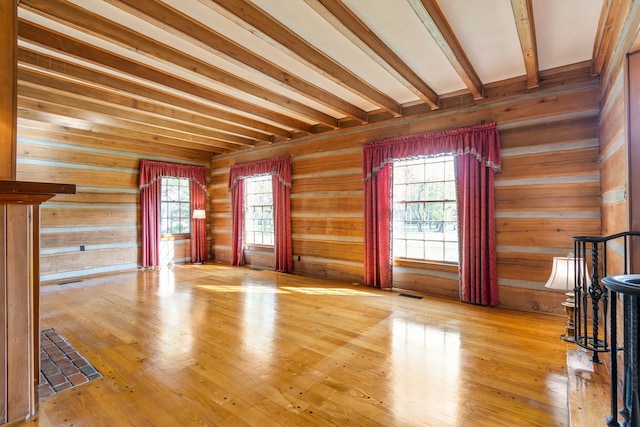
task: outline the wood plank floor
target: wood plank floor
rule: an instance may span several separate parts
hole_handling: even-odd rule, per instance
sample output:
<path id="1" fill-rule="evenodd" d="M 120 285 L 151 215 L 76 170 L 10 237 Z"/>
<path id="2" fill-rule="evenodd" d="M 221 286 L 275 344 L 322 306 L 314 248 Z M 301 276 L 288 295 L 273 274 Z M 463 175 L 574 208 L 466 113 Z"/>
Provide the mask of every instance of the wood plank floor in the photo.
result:
<path id="1" fill-rule="evenodd" d="M 564 322 L 561 318 L 472 305 L 436 298 L 412 299 L 392 292 L 320 279 L 265 271 L 209 265 L 186 265 L 158 271 L 141 271 L 91 279 L 78 283 L 43 287 L 41 298 L 42 328 L 55 328 L 103 374 L 102 378 L 41 400 L 40 414 L 22 425 L 29 426 L 370 426 L 568 426 L 566 356 L 567 344 L 560 340 Z"/>

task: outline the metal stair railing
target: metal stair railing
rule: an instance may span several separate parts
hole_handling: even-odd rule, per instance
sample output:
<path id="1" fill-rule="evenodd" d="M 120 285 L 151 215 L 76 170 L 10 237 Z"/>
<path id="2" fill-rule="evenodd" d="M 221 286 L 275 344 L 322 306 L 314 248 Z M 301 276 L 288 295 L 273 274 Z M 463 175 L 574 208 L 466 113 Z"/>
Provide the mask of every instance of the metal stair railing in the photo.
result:
<path id="1" fill-rule="evenodd" d="M 599 353 L 610 352 L 610 392 L 611 414 L 607 419 L 607 426 L 640 427 L 640 406 L 638 402 L 638 389 L 640 382 L 640 351 L 638 343 L 640 336 L 640 275 L 628 273 L 631 263 L 631 243 L 640 233 L 628 231 L 604 237 L 588 236 L 573 237 L 576 261 L 575 266 L 575 312 L 574 316 L 575 326 L 574 339 L 576 344 L 593 352 L 592 361 L 600 364 Z M 611 251 L 621 257 L 622 265 L 613 270 L 607 257 Z M 618 294 L 622 295 L 623 319 L 618 318 Z M 619 369 L 619 352 L 623 352 L 624 369 L 621 376 Z M 619 398 L 619 383 L 622 383 L 622 407 L 618 413 Z M 622 343 L 619 346 L 620 337 L 618 332 L 621 328 L 623 332 Z M 590 268 L 590 282 L 586 277 Z"/>

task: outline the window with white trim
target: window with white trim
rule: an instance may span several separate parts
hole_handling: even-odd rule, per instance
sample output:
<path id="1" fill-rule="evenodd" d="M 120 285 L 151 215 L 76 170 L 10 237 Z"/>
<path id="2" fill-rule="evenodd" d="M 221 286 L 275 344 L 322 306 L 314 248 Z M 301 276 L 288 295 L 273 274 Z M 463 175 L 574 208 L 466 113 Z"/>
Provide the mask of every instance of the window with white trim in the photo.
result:
<path id="1" fill-rule="evenodd" d="M 162 235 L 167 235 L 190 234 L 190 229 L 191 212 L 190 205 L 190 186 L 189 179 L 176 177 L 161 177 L 161 184 L 160 223 L 160 231 Z"/>
<path id="2" fill-rule="evenodd" d="M 454 160 L 453 156 L 438 157 L 393 161 L 393 257 L 398 258 L 456 263 L 459 259 L 455 175 Z"/>
<path id="3" fill-rule="evenodd" d="M 244 241 L 245 245 L 253 245 L 274 246 L 274 227 L 273 198 L 272 175 L 263 175 L 246 178 L 244 182 L 244 194 L 245 198 L 244 217 Z"/>

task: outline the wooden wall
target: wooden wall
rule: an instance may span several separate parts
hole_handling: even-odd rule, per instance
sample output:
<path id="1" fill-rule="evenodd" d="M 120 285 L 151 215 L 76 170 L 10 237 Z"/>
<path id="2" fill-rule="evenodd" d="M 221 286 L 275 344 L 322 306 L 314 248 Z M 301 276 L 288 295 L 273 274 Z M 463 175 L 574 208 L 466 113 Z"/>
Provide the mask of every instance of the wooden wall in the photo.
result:
<path id="1" fill-rule="evenodd" d="M 605 45 L 600 99 L 601 113 L 599 126 L 601 187 L 602 201 L 602 235 L 606 236 L 626 231 L 640 231 L 640 189 L 637 183 L 639 178 L 637 164 L 640 159 L 640 131 L 636 118 L 640 111 L 640 54 L 633 54 L 635 63 L 635 76 L 630 77 L 627 53 L 639 51 L 638 32 L 640 25 L 640 8 L 637 2 L 622 0 L 612 4 L 616 7 L 627 12 L 619 15 L 625 18 L 618 21 L 609 29 L 609 43 Z M 607 275 L 613 275 L 625 273 L 623 242 L 619 239 L 608 244 L 607 261 Z M 636 237 L 633 244 L 632 262 L 628 273 L 637 273 L 640 266 L 640 243 Z M 617 300 L 618 343 L 624 343 L 623 327 L 624 315 L 622 299 Z M 623 396 L 624 372 L 619 371 L 617 382 L 618 396 Z M 618 366 L 624 366 L 623 353 L 618 352 Z M 635 81 L 634 85 L 629 85 L 630 78 Z"/>
<path id="2" fill-rule="evenodd" d="M 487 99 L 479 105 L 463 107 L 455 112 L 432 112 L 419 116 L 346 129 L 320 136 L 312 136 L 294 143 L 278 145 L 241 154 L 214 156 L 211 165 L 212 250 L 216 261 L 230 263 L 231 212 L 227 184 L 229 168 L 234 164 L 287 155 L 292 157 L 291 209 L 295 273 L 362 283 L 364 245 L 363 224 L 362 145 L 368 141 L 461 127 L 491 121 L 497 122 L 502 144 L 503 170 L 496 180 L 496 195 L 499 281 L 502 305 L 519 309 L 559 313 L 561 297 L 543 289 L 550 272 L 553 256 L 565 256 L 573 247 L 571 236 L 601 233 L 598 124 L 599 110 L 599 82 L 591 76 L 590 67 L 578 68 L 543 75 L 541 88 L 531 91 L 509 89 L 522 84 L 516 80 L 485 88 Z M 458 294 L 457 266 L 399 262 L 394 268 L 394 287 L 457 298 Z"/>
<path id="3" fill-rule="evenodd" d="M 146 159 L 209 166 L 210 157 L 209 153 L 176 147 L 165 147 L 160 152 L 151 142 L 138 140 L 130 135 L 115 135 L 104 132 L 91 132 L 81 121 L 59 125 L 51 123 L 56 114 L 56 104 L 48 105 L 46 114 L 36 115 L 27 107 L 32 101 L 29 89 L 21 83 L 18 88 L 19 100 L 17 159 L 17 175 L 19 180 L 77 184 L 77 195 L 58 195 L 41 206 L 41 234 L 40 269 L 42 282 L 68 282 L 84 276 L 135 269 L 141 265 L 141 227 L 138 182 L 139 159 Z M 189 240 L 176 240 L 173 244 L 173 259 L 176 263 L 190 260 Z M 38 91 L 49 90 L 41 86 Z"/>
<path id="4" fill-rule="evenodd" d="M 640 231 L 640 220 L 634 220 L 640 208 L 635 208 L 636 215 L 632 214 L 635 206 L 640 206 L 640 188 L 634 189 L 636 168 L 631 166 L 640 160 L 638 144 L 629 141 L 640 141 L 637 120 L 629 120 L 630 115 L 635 118 L 640 111 L 638 97 L 640 93 L 640 55 L 635 54 L 635 93 L 629 94 L 629 71 L 627 53 L 638 50 L 636 39 L 640 20 L 640 7 L 627 0 L 618 3 L 616 6 L 629 12 L 624 15 L 627 21 L 621 20 L 610 30 L 613 35 L 607 50 L 606 61 L 603 68 L 600 100 L 601 112 L 599 128 L 602 207 L 602 235 L 606 236 L 630 230 Z M 624 254 L 622 239 L 610 243 L 607 261 L 607 271 L 609 275 L 621 274 L 625 271 L 623 259 Z M 635 257 L 640 257 L 640 246 L 638 246 Z M 640 262 L 635 262 L 636 271 Z M 635 130 L 636 136 L 630 135 Z"/>

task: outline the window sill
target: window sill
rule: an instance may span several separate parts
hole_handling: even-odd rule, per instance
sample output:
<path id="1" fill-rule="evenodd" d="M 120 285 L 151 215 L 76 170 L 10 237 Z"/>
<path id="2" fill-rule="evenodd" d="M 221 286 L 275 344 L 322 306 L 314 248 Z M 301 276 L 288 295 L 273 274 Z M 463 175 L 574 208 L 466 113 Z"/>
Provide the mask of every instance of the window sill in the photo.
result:
<path id="1" fill-rule="evenodd" d="M 245 245 L 244 248 L 245 250 L 250 251 L 268 252 L 269 251 L 273 252 L 274 250 L 274 246 L 272 245 L 259 245 L 254 244 L 250 245 Z"/>
<path id="2" fill-rule="evenodd" d="M 160 240 L 163 241 L 186 240 L 190 239 L 190 234 L 170 234 L 166 235 L 161 235 L 161 236 Z"/>
<path id="3" fill-rule="evenodd" d="M 435 270 L 449 272 L 457 273 L 459 268 L 459 263 L 452 263 L 432 261 L 425 260 L 405 259 L 397 258 L 393 260 L 393 266 L 401 267 L 414 268 L 419 268 L 423 269 L 427 268 L 431 270 Z"/>

